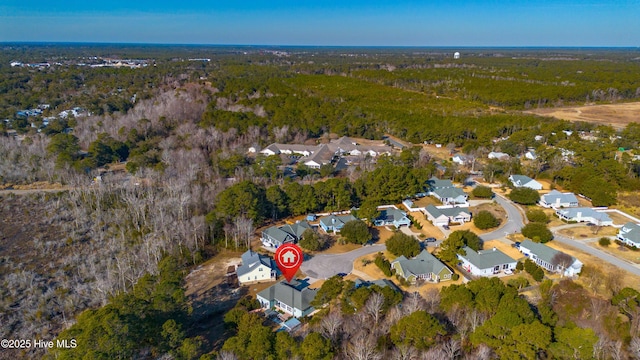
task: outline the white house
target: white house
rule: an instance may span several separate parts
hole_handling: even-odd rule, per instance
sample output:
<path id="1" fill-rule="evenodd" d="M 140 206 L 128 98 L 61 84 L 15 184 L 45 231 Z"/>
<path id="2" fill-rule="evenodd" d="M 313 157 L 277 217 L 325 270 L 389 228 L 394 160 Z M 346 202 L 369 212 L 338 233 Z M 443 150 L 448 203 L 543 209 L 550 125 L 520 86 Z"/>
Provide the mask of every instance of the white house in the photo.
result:
<path id="1" fill-rule="evenodd" d="M 247 284 L 268 281 L 275 281 L 278 274 L 278 268 L 274 261 L 270 257 L 258 254 L 250 250 L 241 255 L 242 263 L 237 269 L 238 280 L 240 284 Z"/>
<path id="2" fill-rule="evenodd" d="M 316 169 L 320 169 L 324 165 L 330 164 L 334 156 L 334 152 L 332 152 L 326 144 L 322 144 L 317 148 L 313 154 L 302 159 L 300 161 L 310 168 Z"/>
<path id="3" fill-rule="evenodd" d="M 275 143 L 270 145 L 260 151 L 260 153 L 265 155 L 268 156 L 276 155 L 280 154 L 280 150 Z"/>
<path id="4" fill-rule="evenodd" d="M 528 150 L 524 155 L 525 158 L 529 160 L 536 160 L 537 158 L 537 154 L 536 156 L 535 150 Z"/>
<path id="5" fill-rule="evenodd" d="M 640 225 L 630 222 L 628 222 L 620 229 L 617 235 L 617 239 L 621 241 L 630 246 L 633 246 L 640 249 Z"/>
<path id="6" fill-rule="evenodd" d="M 512 175 L 508 177 L 511 182 L 516 188 L 523 187 L 529 188 L 535 190 L 542 190 L 543 187 L 542 184 L 531 178 L 527 176 L 523 175 Z"/>
<path id="7" fill-rule="evenodd" d="M 468 209 L 459 207 L 445 208 L 438 208 L 433 205 L 428 205 L 424 210 L 425 216 L 426 214 L 428 220 L 432 222 L 432 224 L 436 226 L 440 226 L 447 225 L 452 222 L 455 223 L 463 223 L 471 221 L 471 214 Z"/>
<path id="8" fill-rule="evenodd" d="M 505 160 L 509 158 L 510 157 L 508 154 L 500 152 L 491 152 L 488 154 L 488 158 L 491 159 Z"/>
<path id="9" fill-rule="evenodd" d="M 556 208 L 576 207 L 579 205 L 577 197 L 571 192 L 563 193 L 553 189 L 550 193 L 545 194 L 540 197 L 539 205 L 546 208 L 551 208 L 558 209 Z"/>
<path id="10" fill-rule="evenodd" d="M 520 245 L 519 250 L 537 264 L 550 272 L 562 272 L 564 276 L 577 276 L 581 271 L 583 263 L 573 257 L 569 264 L 562 264 L 558 263 L 557 254 L 563 254 L 563 253 L 544 244 L 534 242 L 526 238 Z"/>
<path id="11" fill-rule="evenodd" d="M 556 209 L 555 214 L 561 219 L 566 221 L 575 222 L 585 222 L 600 226 L 613 226 L 613 221 L 607 214 L 603 212 L 599 212 L 593 209 L 589 208 L 562 208 L 560 209 Z"/>
<path id="12" fill-rule="evenodd" d="M 463 269 L 475 276 L 490 276 L 505 270 L 514 270 L 518 262 L 496 248 L 485 250 L 481 250 L 477 252 L 468 247 L 464 247 L 463 249 L 466 255 L 457 255 Z"/>
<path id="13" fill-rule="evenodd" d="M 468 161 L 468 158 L 465 156 L 461 154 L 457 154 L 452 157 L 452 162 L 456 163 L 460 165 L 466 165 Z"/>

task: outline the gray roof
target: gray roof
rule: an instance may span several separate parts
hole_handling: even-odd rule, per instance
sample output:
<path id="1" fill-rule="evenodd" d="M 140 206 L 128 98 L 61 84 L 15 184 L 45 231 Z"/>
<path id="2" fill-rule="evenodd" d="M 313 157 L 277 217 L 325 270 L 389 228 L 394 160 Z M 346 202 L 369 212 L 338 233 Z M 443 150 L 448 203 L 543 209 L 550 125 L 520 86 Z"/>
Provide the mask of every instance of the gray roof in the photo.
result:
<path id="1" fill-rule="evenodd" d="M 453 187 L 451 188 L 441 188 L 433 190 L 434 193 L 441 198 L 457 198 L 461 196 L 463 197 L 467 197 L 467 195 L 462 189 Z"/>
<path id="2" fill-rule="evenodd" d="M 449 217 L 456 217 L 461 213 L 465 213 L 471 215 L 471 214 L 467 208 L 454 207 L 452 208 L 443 208 L 441 209 L 437 208 L 433 205 L 429 205 L 424 209 L 435 218 L 436 218 L 442 215 Z"/>
<path id="3" fill-rule="evenodd" d="M 256 268 L 261 264 L 266 266 L 272 269 L 277 269 L 277 265 L 275 263 L 270 257 L 259 254 L 250 250 L 246 251 L 248 252 L 243 253 L 241 257 L 242 261 L 242 265 L 237 268 L 237 275 L 239 276 L 243 275 L 252 271 Z"/>
<path id="4" fill-rule="evenodd" d="M 555 255 L 562 252 L 557 250 L 543 244 L 534 242 L 528 239 L 522 241 L 520 246 L 525 248 L 529 250 L 539 258 L 544 261 L 548 263 L 553 265 L 552 260 Z"/>
<path id="5" fill-rule="evenodd" d="M 401 292 L 397 285 L 390 280 L 386 279 L 380 279 L 372 281 L 360 280 L 362 279 L 358 278 L 354 281 L 354 285 L 356 289 L 364 286 L 365 287 L 369 287 L 375 285 L 379 286 L 381 288 L 389 287 L 395 291 L 397 292 Z"/>
<path id="6" fill-rule="evenodd" d="M 334 225 L 333 221 L 335 218 L 335 224 L 340 224 L 340 223 L 344 224 L 350 221 L 357 220 L 359 220 L 357 218 L 350 214 L 344 215 L 335 215 L 331 214 L 333 215 L 325 216 L 320 218 L 319 221 L 326 226 L 331 227 L 335 226 Z"/>
<path id="7" fill-rule="evenodd" d="M 311 226 L 305 221 L 300 221 L 294 224 L 288 224 L 280 226 L 273 226 L 263 231 L 263 233 L 280 242 L 283 243 L 289 239 L 292 241 L 298 241 L 306 229 L 311 229 Z"/>
<path id="8" fill-rule="evenodd" d="M 273 226 L 263 231 L 263 233 L 276 240 L 282 243 L 286 242 L 289 238 L 291 241 L 295 241 L 291 234 L 285 231 L 280 227 L 276 226 Z"/>
<path id="9" fill-rule="evenodd" d="M 260 152 L 266 152 L 266 150 L 269 150 L 276 154 L 280 154 L 280 150 L 276 144 L 270 144 L 264 149 Z"/>
<path id="10" fill-rule="evenodd" d="M 638 245 L 640 245 L 640 225 L 636 224 L 632 222 L 627 222 L 620 230 L 620 235 L 626 239 Z"/>
<path id="11" fill-rule="evenodd" d="M 523 186 L 528 183 L 532 181 L 534 181 L 534 179 L 524 175 L 512 175 L 511 174 L 510 179 L 514 185 L 519 186 Z"/>
<path id="12" fill-rule="evenodd" d="M 562 193 L 556 190 L 553 190 L 546 194 L 541 196 L 541 197 L 544 202 L 549 204 L 557 202 L 559 198 L 559 203 L 578 203 L 578 200 L 574 194 L 569 192 L 567 193 Z"/>
<path id="13" fill-rule="evenodd" d="M 448 269 L 442 262 L 426 250 L 423 250 L 419 255 L 412 259 L 408 259 L 403 256 L 396 258 L 391 264 L 398 263 L 407 279 L 411 275 L 418 276 L 422 274 L 432 274 L 430 273 L 439 274 L 444 268 Z"/>
<path id="14" fill-rule="evenodd" d="M 479 269 L 485 269 L 492 268 L 499 265 L 510 263 L 514 263 L 517 261 L 499 250 L 494 248 L 486 250 L 481 250 L 477 252 L 470 248 L 465 246 L 463 249 L 467 255 L 459 255 L 475 266 Z"/>
<path id="15" fill-rule="evenodd" d="M 270 301 L 277 300 L 291 307 L 303 311 L 311 307 L 310 303 L 314 300 L 318 289 L 310 289 L 307 287 L 297 286 L 300 284 L 290 284 L 283 282 L 278 282 L 272 286 L 258 293 L 259 296 Z"/>
<path id="16" fill-rule="evenodd" d="M 434 176 L 431 179 L 427 180 L 427 188 L 432 191 L 433 191 L 437 189 L 450 188 L 454 188 L 454 186 L 450 179 L 444 179 L 442 180 Z"/>
<path id="17" fill-rule="evenodd" d="M 329 164 L 333 158 L 336 152 L 331 151 L 326 144 L 322 144 L 312 154 L 305 158 L 300 160 L 300 161 L 305 163 L 311 161 L 313 161 L 321 165 Z"/>
<path id="18" fill-rule="evenodd" d="M 605 213 L 596 211 L 590 208 L 568 208 L 564 209 L 559 209 L 555 211 L 561 214 L 568 219 L 572 219 L 577 217 L 580 212 L 582 217 L 591 217 L 600 221 L 605 222 L 609 222 L 613 220 Z"/>
<path id="19" fill-rule="evenodd" d="M 397 221 L 399 221 L 407 217 L 407 213 L 403 211 L 396 208 L 385 208 L 380 210 L 380 214 L 377 218 L 377 220 L 384 220 L 388 222 Z"/>

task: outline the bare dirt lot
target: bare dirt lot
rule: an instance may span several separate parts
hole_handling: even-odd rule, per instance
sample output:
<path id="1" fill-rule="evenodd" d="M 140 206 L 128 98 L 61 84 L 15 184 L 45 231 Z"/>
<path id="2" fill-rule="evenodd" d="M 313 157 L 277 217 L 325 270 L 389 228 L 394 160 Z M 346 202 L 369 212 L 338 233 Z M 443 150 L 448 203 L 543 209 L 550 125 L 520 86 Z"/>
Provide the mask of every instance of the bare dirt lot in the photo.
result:
<path id="1" fill-rule="evenodd" d="M 597 105 L 591 105 L 570 107 L 537 109 L 525 112 L 528 113 L 554 117 L 560 119 L 571 121 L 582 121 L 606 125 L 610 125 L 616 128 L 623 128 L 628 124 L 632 122 L 640 122 L 640 102 L 634 102 L 632 103 Z"/>

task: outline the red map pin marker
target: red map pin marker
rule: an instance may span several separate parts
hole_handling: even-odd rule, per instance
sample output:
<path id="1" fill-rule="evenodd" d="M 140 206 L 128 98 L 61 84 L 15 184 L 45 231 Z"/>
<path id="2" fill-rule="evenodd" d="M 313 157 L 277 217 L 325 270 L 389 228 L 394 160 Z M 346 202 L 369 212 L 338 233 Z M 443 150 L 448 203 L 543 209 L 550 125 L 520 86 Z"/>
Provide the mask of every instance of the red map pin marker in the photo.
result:
<path id="1" fill-rule="evenodd" d="M 290 283 L 303 261 L 303 253 L 301 249 L 295 244 L 285 244 L 277 248 L 275 255 L 275 260 L 277 265 L 287 280 Z"/>

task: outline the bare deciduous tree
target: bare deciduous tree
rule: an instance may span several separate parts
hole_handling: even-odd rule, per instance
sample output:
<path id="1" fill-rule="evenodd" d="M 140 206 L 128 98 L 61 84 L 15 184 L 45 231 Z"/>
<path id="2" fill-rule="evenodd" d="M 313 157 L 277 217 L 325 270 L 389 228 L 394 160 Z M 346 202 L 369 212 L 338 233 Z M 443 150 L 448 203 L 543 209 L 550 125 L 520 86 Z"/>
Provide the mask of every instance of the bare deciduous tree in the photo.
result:
<path id="1" fill-rule="evenodd" d="M 332 311 L 321 320 L 320 325 L 321 333 L 325 336 L 332 341 L 332 343 L 336 344 L 339 337 L 339 334 L 342 327 L 343 321 L 343 317 L 339 311 Z"/>
<path id="2" fill-rule="evenodd" d="M 344 352 L 347 358 L 353 360 L 378 360 L 383 358 L 381 354 L 376 349 L 376 339 L 371 335 L 363 331 L 361 331 L 348 341 L 345 343 Z"/>
<path id="3" fill-rule="evenodd" d="M 373 319 L 375 324 L 377 325 L 379 321 L 380 317 L 382 313 L 382 307 L 384 303 L 384 296 L 377 292 L 373 292 L 366 301 L 364 309 L 369 316 Z"/>
<path id="4" fill-rule="evenodd" d="M 551 264 L 561 273 L 561 277 L 565 276 L 564 275 L 565 269 L 573 263 L 573 257 L 565 253 L 561 252 L 557 252 L 553 257 L 551 260 Z"/>
<path id="5" fill-rule="evenodd" d="M 441 348 L 444 353 L 446 354 L 447 358 L 451 360 L 455 359 L 460 356 L 461 346 L 461 342 L 458 340 L 451 338 L 441 344 Z"/>

